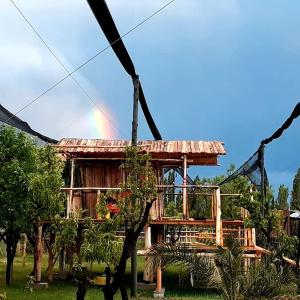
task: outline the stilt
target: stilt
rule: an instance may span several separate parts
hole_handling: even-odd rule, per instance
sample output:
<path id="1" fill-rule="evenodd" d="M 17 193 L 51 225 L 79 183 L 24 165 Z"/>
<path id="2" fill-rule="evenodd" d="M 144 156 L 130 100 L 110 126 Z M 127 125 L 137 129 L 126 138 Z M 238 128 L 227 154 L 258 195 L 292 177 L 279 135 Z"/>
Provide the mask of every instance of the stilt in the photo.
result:
<path id="1" fill-rule="evenodd" d="M 156 273 L 156 285 L 157 283 L 156 289 L 153 294 L 154 298 L 164 298 L 164 293 L 165 289 L 162 286 L 162 269 L 160 264 L 157 268 Z M 160 232 L 159 231 L 158 238 L 158 243 L 159 243 L 163 241 L 163 234 Z"/>
<path id="2" fill-rule="evenodd" d="M 37 228 L 35 245 L 34 258 L 36 261 L 36 275 L 35 273 L 36 282 L 40 282 L 41 281 L 42 265 L 43 245 L 42 247 L 42 224 L 37 224 Z"/>
<path id="3" fill-rule="evenodd" d="M 145 256 L 145 268 L 143 274 L 143 280 L 146 282 L 152 283 L 153 281 L 153 269 L 150 264 L 149 261 L 153 258 Z M 146 226 L 145 229 L 145 249 L 148 250 L 151 246 L 152 245 L 151 238 L 151 228 L 150 226 Z"/>
<path id="4" fill-rule="evenodd" d="M 222 230 L 221 211 L 221 205 L 220 192 L 220 188 L 217 188 L 215 191 L 215 199 L 216 217 L 216 244 L 221 246 L 223 245 Z"/>

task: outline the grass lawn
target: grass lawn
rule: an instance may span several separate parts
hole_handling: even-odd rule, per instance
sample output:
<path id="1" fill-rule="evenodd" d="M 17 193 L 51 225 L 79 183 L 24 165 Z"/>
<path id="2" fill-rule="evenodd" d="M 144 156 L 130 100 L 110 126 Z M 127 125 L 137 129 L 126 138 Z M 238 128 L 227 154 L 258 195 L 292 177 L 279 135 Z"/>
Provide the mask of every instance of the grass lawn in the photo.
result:
<path id="1" fill-rule="evenodd" d="M 5 287 L 5 271 L 6 263 L 5 259 L 0 259 L 0 293 L 6 292 L 8 300 L 12 299 L 16 300 L 20 299 L 25 300 L 47 300 L 51 299 L 58 300 L 75 300 L 75 290 L 74 283 L 70 281 L 57 280 L 47 288 L 33 291 L 32 293 L 24 291 L 26 277 L 32 270 L 33 264 L 32 257 L 28 255 L 25 268 L 22 266 L 20 257 L 16 257 L 14 267 L 14 284 L 10 287 Z M 201 291 L 192 289 L 189 284 L 187 274 L 179 269 L 174 267 L 170 268 L 164 272 L 164 285 L 166 289 L 165 297 L 168 299 L 182 299 L 186 300 L 197 299 L 222 299 L 215 291 Z M 103 299 L 101 288 L 92 287 L 88 289 L 86 300 Z M 143 291 L 139 290 L 138 295 L 138 299 L 152 299 L 152 291 Z M 142 272 L 144 267 L 143 263 L 143 259 L 139 257 L 138 265 L 139 277 L 140 279 L 142 276 Z M 45 255 L 43 259 L 44 266 L 43 270 L 46 269 L 47 256 Z M 103 269 L 95 264 L 95 271 L 103 271 Z M 127 283 L 129 281 L 129 276 L 130 264 L 128 265 Z M 116 299 L 121 299 L 120 295 L 116 295 Z"/>

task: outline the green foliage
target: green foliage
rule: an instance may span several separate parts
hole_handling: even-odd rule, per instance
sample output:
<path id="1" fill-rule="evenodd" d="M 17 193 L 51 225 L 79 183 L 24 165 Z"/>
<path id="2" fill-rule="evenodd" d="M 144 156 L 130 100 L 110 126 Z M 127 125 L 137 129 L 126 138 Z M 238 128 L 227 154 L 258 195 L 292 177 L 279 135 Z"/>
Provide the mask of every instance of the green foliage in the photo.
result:
<path id="1" fill-rule="evenodd" d="M 56 237 L 54 247 L 56 251 L 57 252 L 58 252 L 63 249 L 67 248 L 72 249 L 76 244 L 78 228 L 78 221 L 79 220 L 74 217 L 68 218 L 67 219 L 57 216 L 54 220 L 54 222 L 51 229 L 56 232 Z"/>
<path id="2" fill-rule="evenodd" d="M 134 231 L 138 229 L 144 217 L 147 204 L 151 204 L 153 199 L 155 199 L 157 194 L 156 189 L 156 177 L 150 162 L 150 158 L 149 154 L 145 154 L 139 153 L 138 147 L 128 147 L 125 152 L 125 161 L 121 166 L 125 174 L 125 179 L 120 186 L 121 188 L 120 194 L 121 199 L 118 203 L 120 210 L 120 215 L 123 219 L 123 222 Z"/>
<path id="3" fill-rule="evenodd" d="M 102 224 L 95 224 L 90 220 L 85 222 L 84 237 L 84 241 L 81 247 L 81 253 L 87 262 L 92 262 L 96 261 L 99 263 L 104 263 L 110 267 L 116 265 L 120 258 L 122 250 L 122 241 L 116 237 L 115 227 L 104 223 Z"/>
<path id="4" fill-rule="evenodd" d="M 24 287 L 24 291 L 32 293 L 34 288 L 34 285 L 36 281 L 34 276 L 27 276 L 27 280 Z"/>
<path id="5" fill-rule="evenodd" d="M 296 172 L 293 182 L 292 198 L 291 201 L 291 209 L 294 210 L 300 210 L 300 167 Z"/>
<path id="6" fill-rule="evenodd" d="M 288 187 L 287 187 L 284 185 L 280 185 L 278 191 L 277 199 L 276 200 L 277 208 L 281 210 L 287 210 L 288 208 L 288 198 L 289 194 Z"/>
<path id="7" fill-rule="evenodd" d="M 7 284 L 11 281 L 12 262 L 14 258 L 17 244 L 21 233 L 31 233 L 34 222 L 44 219 L 49 219 L 63 210 L 63 199 L 60 192 L 62 185 L 62 181 L 61 176 L 63 165 L 54 150 L 49 146 L 41 148 L 36 145 L 35 140 L 22 132 L 18 132 L 11 127 L 3 125 L 0 129 L 0 204 L 1 208 L 0 215 L 0 226 L 3 230 L 6 238 L 8 266 L 7 273 Z"/>
<path id="8" fill-rule="evenodd" d="M 291 259 L 296 259 L 296 257 L 298 246 L 299 241 L 297 237 L 294 237 L 288 236 L 284 230 L 281 230 L 278 235 L 275 241 L 274 250 L 272 251 L 276 251 L 276 256 L 279 258 L 283 258 L 281 257 L 285 256 Z"/>
<path id="9" fill-rule="evenodd" d="M 196 251 L 189 246 L 185 244 L 176 244 L 160 243 L 153 245 L 148 254 L 149 259 L 148 261 L 152 268 L 156 268 L 160 264 L 165 267 L 172 265 L 177 265 L 185 269 L 192 276 L 194 280 L 197 284 L 197 286 L 206 288 L 212 286 L 215 282 L 217 275 L 215 265 L 212 259 L 204 256 L 199 256 Z"/>
<path id="10" fill-rule="evenodd" d="M 36 166 L 35 171 L 29 175 L 29 179 L 28 190 L 29 202 L 28 215 L 32 221 L 37 221 L 43 219 L 52 219 L 63 211 L 64 207 L 64 195 L 60 190 L 63 185 L 62 175 L 64 164 L 57 154 L 56 150 L 50 145 L 36 149 L 37 156 L 35 161 Z"/>
<path id="11" fill-rule="evenodd" d="M 226 300 L 235 300 L 239 298 L 240 294 L 240 289 L 241 271 L 243 256 L 243 251 L 238 240 L 233 238 L 229 238 L 225 240 L 226 249 L 225 247 L 218 246 L 216 253 L 216 259 L 215 259 L 219 274 L 221 280 L 220 287 L 222 291 L 223 298 Z"/>
<path id="12" fill-rule="evenodd" d="M 211 198 L 204 195 L 199 195 L 199 193 L 203 190 L 199 189 L 189 189 L 188 192 L 190 193 L 188 198 L 189 202 L 190 213 L 190 217 L 197 219 L 204 218 L 210 218 L 211 212 Z M 196 185 L 204 185 L 202 184 L 208 183 L 206 178 L 202 181 L 198 176 L 197 176 L 194 181 Z"/>
<path id="13" fill-rule="evenodd" d="M 276 205 L 272 190 L 268 188 L 264 199 L 261 198 L 260 194 L 256 191 L 242 196 L 240 200 L 241 206 L 247 209 L 250 214 L 250 218 L 246 221 L 246 225 L 250 227 L 255 227 L 257 231 L 258 243 L 262 246 L 269 248 L 271 247 L 272 237 L 272 233 L 280 233 L 282 229 L 282 213 L 276 207 Z"/>
<path id="14" fill-rule="evenodd" d="M 177 207 L 175 202 L 169 202 L 166 207 L 165 210 L 165 216 L 170 217 L 179 217 L 180 213 L 178 212 Z"/>
<path id="15" fill-rule="evenodd" d="M 28 208 L 29 196 L 28 191 L 30 175 L 34 173 L 36 168 L 37 149 L 33 140 L 32 140 L 23 133 L 18 133 L 10 127 L 7 126 L 0 129 L 0 204 L 1 208 L 0 213 L 0 227 L 8 231 L 14 232 L 17 237 L 25 228 L 29 226 L 28 221 Z"/>
<path id="16" fill-rule="evenodd" d="M 227 197 L 223 197 L 221 203 L 222 215 L 222 219 L 234 220 L 235 219 L 240 219 L 241 216 L 240 211 L 241 204 L 239 195 L 250 196 L 250 185 L 248 179 L 245 177 L 240 176 L 234 180 L 225 184 L 220 187 L 222 194 L 235 194 L 236 196 Z M 204 195 L 199 195 L 195 194 L 189 196 L 189 201 L 190 213 L 191 217 L 198 218 L 211 218 L 211 198 Z M 201 179 L 197 176 L 194 181 L 198 185 L 217 185 L 221 182 L 235 170 L 235 166 L 230 165 L 227 171 L 226 175 L 217 176 L 213 178 L 203 178 Z M 207 188 L 205 191 L 207 192 Z"/>
<path id="17" fill-rule="evenodd" d="M 294 280 L 293 274 L 290 268 L 286 266 L 282 266 L 278 260 L 276 261 L 272 256 L 264 259 L 262 262 L 251 265 L 249 271 L 244 274 L 241 279 L 241 293 L 245 298 L 250 299 L 256 299 L 260 297 L 272 297 L 279 294 L 281 287 Z"/>

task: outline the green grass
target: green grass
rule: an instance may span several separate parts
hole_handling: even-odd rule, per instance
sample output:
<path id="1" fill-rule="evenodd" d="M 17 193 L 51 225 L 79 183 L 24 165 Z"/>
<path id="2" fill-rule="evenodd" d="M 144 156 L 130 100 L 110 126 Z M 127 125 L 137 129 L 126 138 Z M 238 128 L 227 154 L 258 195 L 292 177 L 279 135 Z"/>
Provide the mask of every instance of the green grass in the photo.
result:
<path id="1" fill-rule="evenodd" d="M 33 263 L 32 257 L 28 256 L 26 259 L 26 264 L 23 268 L 20 257 L 16 257 L 14 265 L 14 280 L 12 286 L 8 287 L 5 286 L 5 270 L 6 264 L 5 259 L 0 259 L 0 293 L 6 292 L 8 300 L 12 299 L 16 300 L 20 299 L 25 300 L 47 300 L 51 299 L 58 300 L 75 300 L 75 287 L 73 281 L 61 280 L 56 280 L 47 288 L 35 290 L 31 293 L 24 290 L 27 275 L 32 271 Z M 198 299 L 222 299 L 215 291 L 203 291 L 195 290 L 191 288 L 186 274 L 181 270 L 175 267 L 171 267 L 164 272 L 164 286 L 167 290 L 165 295 L 167 299 L 185 300 Z M 103 299 L 101 288 L 94 287 L 90 287 L 87 293 L 86 300 L 99 299 Z M 152 299 L 152 291 L 138 291 L 138 299 Z M 144 266 L 143 259 L 139 257 L 138 264 L 139 278 L 142 278 L 142 274 Z M 47 256 L 44 256 L 43 261 L 44 271 L 46 268 L 47 260 Z M 129 269 L 130 271 L 130 264 L 129 262 L 128 271 L 126 277 L 127 282 L 130 282 Z M 95 271 L 102 271 L 101 266 L 94 264 Z M 114 299 L 122 299 L 118 293 Z"/>

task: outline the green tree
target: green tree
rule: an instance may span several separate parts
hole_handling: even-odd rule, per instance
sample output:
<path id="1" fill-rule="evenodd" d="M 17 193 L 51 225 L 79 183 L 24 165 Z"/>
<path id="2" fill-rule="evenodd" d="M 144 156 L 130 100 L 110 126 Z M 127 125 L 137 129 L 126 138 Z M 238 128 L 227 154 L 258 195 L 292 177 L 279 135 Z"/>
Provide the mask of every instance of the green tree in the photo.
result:
<path id="1" fill-rule="evenodd" d="M 123 299 L 128 299 L 125 283 L 125 274 L 127 261 L 131 254 L 131 253 L 136 247 L 137 240 L 148 220 L 151 207 L 157 196 L 156 185 L 156 178 L 152 167 L 150 163 L 150 155 L 139 153 L 138 147 L 128 147 L 126 150 L 125 161 L 121 167 L 126 175 L 124 180 L 120 186 L 121 190 L 119 196 L 120 200 L 118 202 L 120 209 L 120 214 L 115 218 L 115 222 L 124 225 L 125 229 L 125 237 L 119 262 L 117 263 L 116 270 L 112 284 L 105 292 L 106 299 L 112 299 L 119 288 Z"/>
<path id="2" fill-rule="evenodd" d="M 125 160 L 121 167 L 125 175 L 124 181 L 120 185 L 120 191 L 116 192 L 115 190 L 109 191 L 105 194 L 101 194 L 96 208 L 98 216 L 103 220 L 109 211 L 106 204 L 106 198 L 111 197 L 116 198 L 120 213 L 99 225 L 91 223 L 87 219 L 85 223 L 86 229 L 84 232 L 84 242 L 82 246 L 81 253 L 85 259 L 91 263 L 95 261 L 103 262 L 109 266 L 113 261 L 116 267 L 112 283 L 103 288 L 104 298 L 108 300 L 112 299 L 119 288 L 123 299 L 128 299 L 127 290 L 125 284 L 125 274 L 127 261 L 136 245 L 139 236 L 148 221 L 150 211 L 152 204 L 156 199 L 157 194 L 156 189 L 156 178 L 150 162 L 150 158 L 148 154 L 140 153 L 137 147 L 127 147 L 125 155 Z M 58 243 L 60 248 L 66 247 L 66 244 L 75 239 L 74 234 L 77 227 L 73 225 L 65 229 L 60 225 Z M 77 292 L 77 299 L 84 299 L 87 287 L 87 275 L 79 281 Z M 124 241 L 121 244 L 115 239 L 116 231 L 121 225 L 124 229 L 125 233 Z M 65 234 L 66 231 L 71 233 Z M 61 222 L 62 224 L 68 220 Z"/>
<path id="3" fill-rule="evenodd" d="M 64 164 L 63 162 L 57 154 L 55 148 L 49 145 L 36 149 L 35 170 L 29 175 L 28 190 L 28 206 L 27 213 L 28 219 L 32 225 L 27 232 L 28 236 L 32 235 L 32 239 L 34 240 L 34 249 L 35 261 L 38 265 L 34 264 L 34 274 L 37 281 L 41 280 L 41 262 L 39 253 L 42 251 L 42 239 L 45 233 L 43 230 L 43 220 L 53 221 L 54 217 L 60 214 L 64 211 L 64 195 L 60 190 L 63 185 L 62 175 Z M 49 270 L 49 274 L 53 269 Z"/>
<path id="4" fill-rule="evenodd" d="M 3 231 L 4 242 L 6 243 L 7 266 L 6 267 L 6 285 L 12 284 L 13 263 L 16 252 L 17 243 L 20 238 L 20 234 L 28 229 L 29 225 L 27 212 L 29 199 L 28 190 L 30 176 L 35 170 L 35 164 L 37 153 L 34 141 L 23 133 L 18 133 L 10 127 L 6 126 L 0 128 L 0 208 L 0 227 Z"/>
<path id="5" fill-rule="evenodd" d="M 291 201 L 291 209 L 294 210 L 300 210 L 300 167 L 296 172 L 293 182 L 292 198 Z"/>
<path id="6" fill-rule="evenodd" d="M 0 227 L 4 231 L 3 235 L 7 248 L 7 259 L 6 282 L 9 285 L 12 281 L 13 263 L 16 251 L 16 247 L 21 233 L 32 234 L 34 227 L 36 232 L 41 233 L 41 221 L 45 219 L 51 219 L 55 214 L 59 214 L 63 209 L 63 198 L 60 192 L 63 183 L 61 176 L 63 164 L 52 147 L 48 146 L 43 148 L 37 146 L 35 140 L 29 136 L 21 132 L 17 132 L 12 128 L 8 126 L 3 126 L 0 130 L 0 203 L 1 207 L 0 216 Z"/>
<path id="7" fill-rule="evenodd" d="M 288 208 L 288 196 L 289 194 L 288 187 L 287 187 L 283 184 L 279 186 L 277 198 L 276 200 L 277 208 L 281 210 L 287 210 Z"/>

